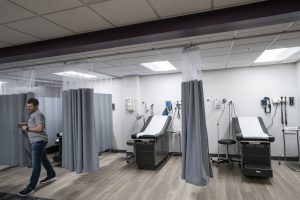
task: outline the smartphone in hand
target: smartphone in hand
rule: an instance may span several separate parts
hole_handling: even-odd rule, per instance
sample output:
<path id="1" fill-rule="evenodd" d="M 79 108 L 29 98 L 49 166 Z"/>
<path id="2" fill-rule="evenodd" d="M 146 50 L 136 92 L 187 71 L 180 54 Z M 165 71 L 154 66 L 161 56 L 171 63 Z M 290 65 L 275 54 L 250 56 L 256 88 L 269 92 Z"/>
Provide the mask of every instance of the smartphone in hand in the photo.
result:
<path id="1" fill-rule="evenodd" d="M 22 128 L 22 126 L 25 126 L 23 125 L 28 126 L 28 123 L 18 123 L 17 126 L 17 128 Z"/>

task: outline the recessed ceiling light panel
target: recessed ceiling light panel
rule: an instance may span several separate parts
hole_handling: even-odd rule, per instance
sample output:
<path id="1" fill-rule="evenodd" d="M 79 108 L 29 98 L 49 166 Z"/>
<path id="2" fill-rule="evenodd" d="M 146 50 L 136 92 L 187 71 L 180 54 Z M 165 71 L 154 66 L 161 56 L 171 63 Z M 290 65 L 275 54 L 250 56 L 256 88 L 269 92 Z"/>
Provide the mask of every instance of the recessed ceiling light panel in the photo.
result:
<path id="1" fill-rule="evenodd" d="M 141 63 L 141 65 L 153 71 L 173 71 L 178 69 L 168 61 L 156 61 L 158 62 L 145 63 Z"/>
<path id="2" fill-rule="evenodd" d="M 72 71 L 65 71 L 63 72 L 53 73 L 57 75 L 70 77 L 77 78 L 85 78 L 89 79 L 98 77 L 97 76 L 83 73 Z"/>
<path id="3" fill-rule="evenodd" d="M 294 47 L 290 48 L 282 48 L 266 50 L 255 60 L 255 63 L 268 62 L 272 62 L 281 61 L 286 59 L 299 52 L 300 51 L 300 47 Z"/>

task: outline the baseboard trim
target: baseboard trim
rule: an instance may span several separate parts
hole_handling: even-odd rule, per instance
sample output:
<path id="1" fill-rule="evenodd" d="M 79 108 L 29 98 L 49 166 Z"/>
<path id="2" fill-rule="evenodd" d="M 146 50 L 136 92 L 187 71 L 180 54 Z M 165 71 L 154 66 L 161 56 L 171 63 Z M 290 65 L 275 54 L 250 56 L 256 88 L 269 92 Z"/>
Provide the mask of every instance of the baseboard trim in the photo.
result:
<path id="1" fill-rule="evenodd" d="M 99 152 L 99 156 L 100 155 L 105 152 L 118 153 L 127 153 L 127 151 L 126 150 L 116 149 L 108 149 L 103 152 Z M 284 161 L 284 157 L 282 156 L 271 156 L 271 160 L 275 160 Z M 182 153 L 180 152 L 169 152 L 169 156 L 182 156 Z M 286 160 L 289 161 L 298 161 L 298 157 L 287 157 Z M 229 154 L 229 157 L 234 158 L 240 158 L 240 155 L 233 154 Z M 210 157 L 218 157 L 218 154 L 214 153 L 210 153 L 209 156 Z M 226 154 L 219 154 L 220 157 L 226 157 Z"/>

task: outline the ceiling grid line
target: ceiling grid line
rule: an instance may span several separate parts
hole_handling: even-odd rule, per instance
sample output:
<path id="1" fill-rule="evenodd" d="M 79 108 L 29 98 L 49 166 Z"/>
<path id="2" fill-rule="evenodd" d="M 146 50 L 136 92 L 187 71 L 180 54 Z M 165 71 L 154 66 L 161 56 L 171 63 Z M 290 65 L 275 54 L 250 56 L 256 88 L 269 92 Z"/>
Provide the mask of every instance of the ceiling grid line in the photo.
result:
<path id="1" fill-rule="evenodd" d="M 31 37 L 33 37 L 39 40 L 41 40 L 43 39 L 39 37 L 26 32 L 24 32 L 20 30 L 18 30 L 12 27 L 10 27 L 4 24 L 0 25 L 3 26 L 7 28 L 21 33 L 27 35 Z"/>
<path id="2" fill-rule="evenodd" d="M 1 43 L 4 43 L 9 45 L 13 45 L 14 44 L 4 41 L 0 40 Z"/>
<path id="3" fill-rule="evenodd" d="M 292 23 L 289 23 L 287 27 L 280 33 L 276 36 L 276 38 L 264 49 L 266 50 L 272 47 L 272 46 L 281 36 L 283 34 L 286 32 L 287 32 L 287 31 L 294 23 L 295 22 L 290 22 Z"/>
<path id="4" fill-rule="evenodd" d="M 145 0 L 145 1 L 155 14 L 158 18 L 158 19 L 162 19 L 158 12 L 156 11 L 154 7 L 149 1 L 150 0 Z"/>
<path id="5" fill-rule="evenodd" d="M 214 10 L 215 9 L 214 0 L 211 0 L 211 10 Z"/>
<path id="6" fill-rule="evenodd" d="M 31 17 L 27 17 L 20 19 L 9 21 L 4 22 L 0 23 L 0 25 L 4 25 L 7 24 L 21 21 L 35 18 L 38 16 L 29 16 Z"/>
<path id="7" fill-rule="evenodd" d="M 88 5 L 86 7 L 92 11 L 94 13 L 105 21 L 109 24 L 114 28 L 118 27 L 110 21 L 105 17 L 99 13 L 97 12 L 92 8 Z"/>
<path id="8" fill-rule="evenodd" d="M 35 12 L 20 5 L 10 0 L 7 0 L 10 2 L 15 5 L 20 7 L 34 14 L 35 15 L 37 16 L 35 17 L 39 17 L 45 20 L 58 26 L 64 29 L 69 31 L 74 34 L 78 34 L 77 33 L 61 25 L 56 23 L 57 22 L 53 22 L 53 21 L 48 19 L 42 15 Z M 24 19 L 20 20 L 18 21 L 23 21 Z M 85 7 L 83 6 L 78 6 L 81 7 Z M 68 10 L 70 9 L 65 9 Z M 48 14 L 50 14 L 49 12 Z"/>
<path id="9" fill-rule="evenodd" d="M 236 39 L 237 33 L 237 31 L 235 31 L 234 36 L 232 40 L 228 55 L 225 67 L 226 70 L 227 68 L 229 61 L 232 50 Z"/>

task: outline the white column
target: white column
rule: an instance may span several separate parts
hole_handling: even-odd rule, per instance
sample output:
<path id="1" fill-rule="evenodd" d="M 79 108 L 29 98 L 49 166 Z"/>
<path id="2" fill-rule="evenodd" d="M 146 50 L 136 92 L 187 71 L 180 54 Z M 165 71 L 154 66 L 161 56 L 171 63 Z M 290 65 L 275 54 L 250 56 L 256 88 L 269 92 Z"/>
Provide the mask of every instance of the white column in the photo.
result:
<path id="1" fill-rule="evenodd" d="M 295 104 L 296 102 L 298 117 L 298 126 L 300 126 L 300 121 L 299 123 L 300 119 L 300 61 L 296 63 L 296 67 L 297 79 L 297 89 L 296 100 Z"/>

